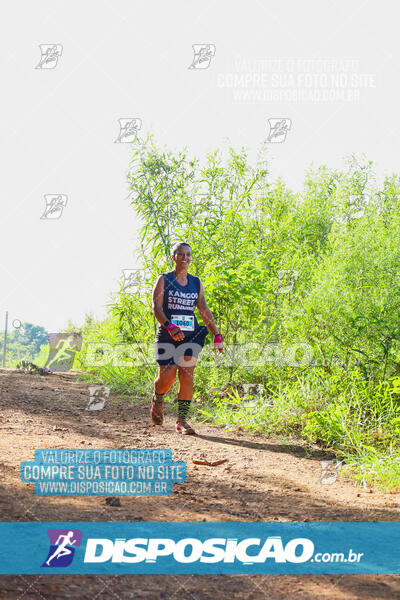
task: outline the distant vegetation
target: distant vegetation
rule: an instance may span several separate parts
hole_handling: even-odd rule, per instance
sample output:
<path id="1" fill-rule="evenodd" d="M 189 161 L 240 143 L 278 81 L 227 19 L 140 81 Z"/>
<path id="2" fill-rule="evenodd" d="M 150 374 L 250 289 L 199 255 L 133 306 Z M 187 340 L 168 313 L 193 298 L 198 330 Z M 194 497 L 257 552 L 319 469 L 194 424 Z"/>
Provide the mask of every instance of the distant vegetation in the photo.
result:
<path id="1" fill-rule="evenodd" d="M 11 328 L 8 332 L 7 339 L 7 366 L 11 366 L 20 360 L 25 360 L 34 361 L 40 355 L 41 346 L 47 344 L 47 331 L 43 327 L 26 322 L 18 329 Z M 0 355 L 2 357 L 4 340 L 4 330 L 0 334 Z"/>

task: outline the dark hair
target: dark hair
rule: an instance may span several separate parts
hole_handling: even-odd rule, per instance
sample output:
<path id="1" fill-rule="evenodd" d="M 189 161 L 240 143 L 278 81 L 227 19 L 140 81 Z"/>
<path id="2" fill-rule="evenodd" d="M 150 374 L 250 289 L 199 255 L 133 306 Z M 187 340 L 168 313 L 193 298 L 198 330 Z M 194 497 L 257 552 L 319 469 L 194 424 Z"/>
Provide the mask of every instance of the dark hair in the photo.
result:
<path id="1" fill-rule="evenodd" d="M 171 255 L 174 256 L 175 256 L 176 253 L 181 246 L 187 246 L 190 248 L 191 248 L 190 244 L 186 242 L 178 242 L 172 247 L 171 251 Z"/>

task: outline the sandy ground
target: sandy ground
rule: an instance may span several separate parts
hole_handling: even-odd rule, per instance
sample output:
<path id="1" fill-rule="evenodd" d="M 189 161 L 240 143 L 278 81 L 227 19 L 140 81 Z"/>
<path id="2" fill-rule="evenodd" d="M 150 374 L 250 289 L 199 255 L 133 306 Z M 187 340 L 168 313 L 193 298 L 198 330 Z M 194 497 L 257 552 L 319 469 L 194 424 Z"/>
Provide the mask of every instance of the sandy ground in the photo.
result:
<path id="1" fill-rule="evenodd" d="M 320 460 L 328 457 L 318 447 L 309 455 L 300 443 L 282 443 L 240 431 L 229 431 L 207 425 L 196 425 L 197 436 L 180 436 L 174 432 L 174 413 L 167 409 L 164 426 L 160 429 L 149 425 L 149 402 L 133 403 L 111 397 L 103 411 L 86 411 L 89 398 L 88 385 L 78 381 L 74 374 L 39 376 L 0 369 L 0 520 L 5 521 L 271 521 L 279 522 L 302 521 L 399 521 L 400 495 L 373 492 L 357 487 L 340 477 L 331 486 L 318 483 L 321 472 Z M 53 599 L 76 598 L 96 600 L 155 599 L 273 599 L 292 600 L 400 598 L 400 576 L 265 575 L 255 576 L 168 575 L 156 576 L 131 575 L 95 576 L 74 575 L 4 576 L 0 577 L 0 599 Z M 121 507 L 107 505 L 104 497 L 40 497 L 33 495 L 33 484 L 21 483 L 19 475 L 20 461 L 33 460 L 35 448 L 91 448 L 171 448 L 174 460 L 187 461 L 187 482 L 174 485 L 173 495 L 165 497 L 120 497 Z M 194 465 L 192 460 L 204 457 L 209 460 L 228 459 L 226 463 L 216 467 Z"/>

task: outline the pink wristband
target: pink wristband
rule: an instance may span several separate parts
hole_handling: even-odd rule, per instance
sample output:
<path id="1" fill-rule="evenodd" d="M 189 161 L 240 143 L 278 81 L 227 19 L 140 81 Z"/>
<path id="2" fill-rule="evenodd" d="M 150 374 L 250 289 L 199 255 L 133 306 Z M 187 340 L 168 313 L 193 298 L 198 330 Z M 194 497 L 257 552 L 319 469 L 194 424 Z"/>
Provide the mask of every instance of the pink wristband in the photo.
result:
<path id="1" fill-rule="evenodd" d="M 172 337 L 173 337 L 171 333 L 172 329 L 176 328 L 177 327 L 179 331 L 180 334 L 181 330 L 178 326 L 173 323 L 170 322 L 167 326 L 166 328 Z"/>

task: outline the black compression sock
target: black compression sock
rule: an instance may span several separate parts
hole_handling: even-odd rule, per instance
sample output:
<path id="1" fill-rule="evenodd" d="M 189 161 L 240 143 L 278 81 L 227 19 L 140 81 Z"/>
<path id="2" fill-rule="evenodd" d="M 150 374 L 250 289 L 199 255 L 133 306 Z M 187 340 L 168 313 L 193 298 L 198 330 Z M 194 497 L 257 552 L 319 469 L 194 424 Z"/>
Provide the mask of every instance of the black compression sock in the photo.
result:
<path id="1" fill-rule="evenodd" d="M 185 420 L 189 410 L 191 402 L 191 400 L 179 400 L 178 398 L 178 418 L 184 421 Z"/>

